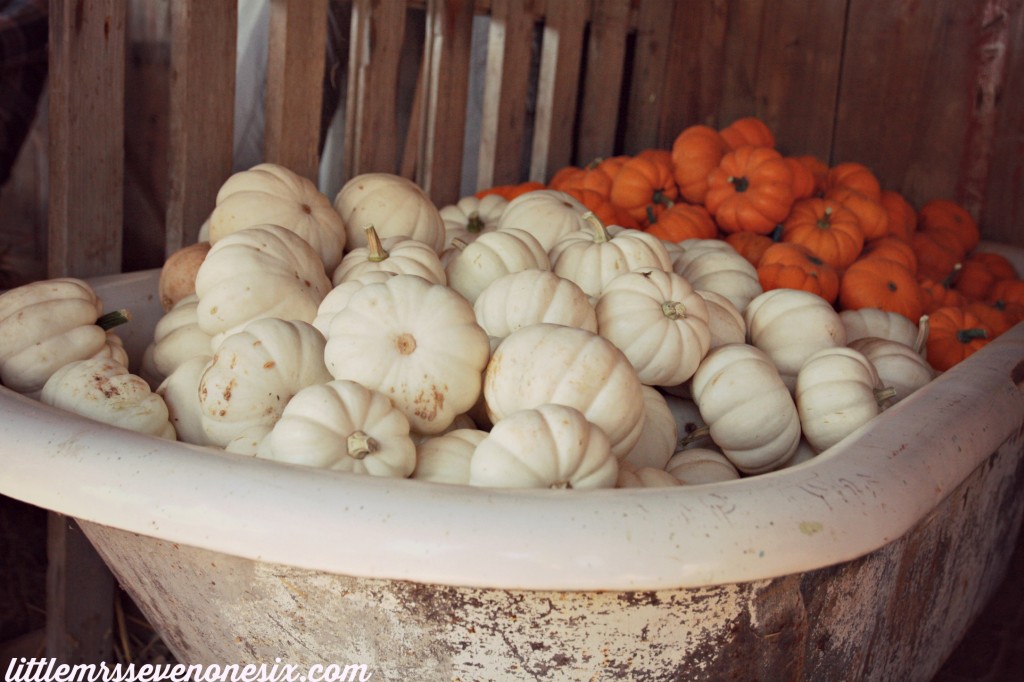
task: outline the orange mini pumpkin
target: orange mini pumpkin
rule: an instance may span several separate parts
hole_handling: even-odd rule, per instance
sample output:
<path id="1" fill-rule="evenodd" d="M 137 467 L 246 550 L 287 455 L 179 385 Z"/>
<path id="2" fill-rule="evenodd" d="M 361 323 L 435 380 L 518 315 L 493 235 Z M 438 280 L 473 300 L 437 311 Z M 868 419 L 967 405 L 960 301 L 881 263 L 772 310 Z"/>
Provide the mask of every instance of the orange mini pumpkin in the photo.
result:
<path id="1" fill-rule="evenodd" d="M 919 284 L 913 274 L 902 264 L 882 258 L 864 258 L 856 261 L 845 270 L 840 280 L 839 303 L 842 309 L 857 310 L 864 308 L 879 308 L 886 311 L 902 314 L 916 324 L 924 312 Z"/>
<path id="2" fill-rule="evenodd" d="M 917 214 L 914 208 L 903 195 L 896 191 L 883 189 L 881 193 L 880 202 L 887 212 L 888 218 L 888 231 L 890 235 L 909 241 L 911 236 L 916 229 L 917 223 Z"/>
<path id="3" fill-rule="evenodd" d="M 922 300 L 925 313 L 929 313 L 939 308 L 946 307 L 956 307 L 965 305 L 967 301 L 963 294 L 953 288 L 953 282 L 962 266 L 958 262 L 946 277 L 935 279 L 919 276 L 919 283 L 922 293 Z"/>
<path id="4" fill-rule="evenodd" d="M 734 150 L 747 145 L 775 148 L 775 137 L 768 125 L 759 118 L 750 116 L 738 119 L 720 130 L 720 134 L 730 149 Z"/>
<path id="5" fill-rule="evenodd" d="M 916 274 L 918 269 L 917 258 L 912 246 L 908 242 L 894 236 L 887 236 L 867 242 L 862 251 L 861 257 L 878 257 L 885 258 L 902 263 L 912 272 Z"/>
<path id="6" fill-rule="evenodd" d="M 918 231 L 940 232 L 951 236 L 959 246 L 961 252 L 965 254 L 973 250 L 978 244 L 980 240 L 980 231 L 976 222 L 967 210 L 953 201 L 942 199 L 934 199 L 924 204 L 918 212 Z"/>
<path id="7" fill-rule="evenodd" d="M 854 162 L 842 162 L 830 168 L 826 180 L 826 192 L 841 187 L 857 191 L 876 201 L 881 199 L 881 185 L 876 175 L 865 165 Z"/>
<path id="8" fill-rule="evenodd" d="M 793 177 L 793 191 L 795 199 L 809 198 L 815 195 L 819 189 L 814 175 L 809 167 L 794 157 L 785 157 L 786 162 L 790 167 Z"/>
<path id="9" fill-rule="evenodd" d="M 687 201 L 693 203 L 703 203 L 707 190 L 707 178 L 710 171 L 718 165 L 729 147 L 716 129 L 703 125 L 693 125 L 684 129 L 674 140 L 671 151 L 674 178 L 678 186 L 680 195 Z"/>
<path id="10" fill-rule="evenodd" d="M 996 282 L 1005 279 L 1017 279 L 1017 273 L 1012 263 L 1005 257 L 997 253 L 976 251 L 967 256 L 964 260 L 958 275 L 953 283 L 954 287 L 969 299 L 981 300 L 986 299 Z"/>
<path id="11" fill-rule="evenodd" d="M 757 267 L 758 277 L 763 289 L 768 290 L 783 288 L 804 290 L 818 295 L 830 303 L 835 303 L 839 289 L 839 277 L 836 270 L 799 244 L 781 242 L 769 246 L 762 256 Z"/>
<path id="12" fill-rule="evenodd" d="M 482 198 L 492 194 L 496 194 L 510 200 L 528 192 L 546 188 L 546 184 L 536 181 L 525 181 L 525 182 L 513 184 L 499 185 L 481 190 L 475 193 L 476 198 Z"/>
<path id="13" fill-rule="evenodd" d="M 717 228 L 709 212 L 702 206 L 681 202 L 673 205 L 656 217 L 654 221 L 649 223 L 646 228 L 647 232 L 663 240 L 677 243 L 687 239 L 712 239 L 717 237 Z"/>
<path id="14" fill-rule="evenodd" d="M 911 244 L 917 256 L 919 277 L 940 281 L 948 277 L 962 260 L 965 254 L 960 245 L 949 233 L 941 231 L 933 231 L 917 230 L 911 236 Z"/>
<path id="15" fill-rule="evenodd" d="M 726 235 L 724 241 L 731 246 L 752 265 L 756 268 L 767 249 L 774 244 L 779 243 L 778 238 L 781 233 L 781 226 L 769 235 L 764 235 L 751 232 L 737 232 Z"/>
<path id="16" fill-rule="evenodd" d="M 946 371 L 979 350 L 989 343 L 993 337 L 992 330 L 975 315 L 964 307 L 942 307 L 929 314 L 929 333 L 926 346 L 927 360 L 937 371 Z"/>
<path id="17" fill-rule="evenodd" d="M 595 161 L 583 167 L 575 167 L 571 166 L 563 168 L 553 176 L 548 184 L 548 188 L 567 192 L 571 190 L 591 190 L 608 197 L 610 193 L 612 179 L 605 171 L 601 169 L 599 161 Z"/>
<path id="18" fill-rule="evenodd" d="M 837 201 L 846 208 L 856 215 L 866 241 L 878 239 L 888 234 L 888 213 L 879 201 L 848 187 L 840 186 L 827 191 L 824 197 Z"/>
<path id="19" fill-rule="evenodd" d="M 792 186 L 792 172 L 780 153 L 768 147 L 744 146 L 725 154 L 720 163 L 708 176 L 708 188 L 704 204 L 724 232 L 749 231 L 767 235 L 788 215 L 794 201 Z"/>
<path id="20" fill-rule="evenodd" d="M 842 270 L 855 261 L 860 254 L 864 243 L 864 236 L 856 216 L 836 201 L 822 198 L 809 198 L 797 201 L 783 223 L 782 241 L 799 243 L 808 248 L 814 254 L 837 270 Z"/>
<path id="21" fill-rule="evenodd" d="M 656 154 L 654 149 L 646 153 L 641 153 L 625 162 L 617 172 L 612 182 L 609 196 L 613 204 L 625 211 L 640 223 L 648 221 L 651 215 L 655 216 L 673 203 L 678 196 L 678 188 L 672 174 L 672 165 L 669 153 Z"/>

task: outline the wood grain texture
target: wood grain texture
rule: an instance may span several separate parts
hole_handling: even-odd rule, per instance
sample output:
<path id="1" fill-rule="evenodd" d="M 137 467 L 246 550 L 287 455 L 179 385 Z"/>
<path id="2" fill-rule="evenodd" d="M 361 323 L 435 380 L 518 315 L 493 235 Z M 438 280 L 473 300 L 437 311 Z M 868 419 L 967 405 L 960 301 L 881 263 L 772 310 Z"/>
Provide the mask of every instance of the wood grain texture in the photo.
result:
<path id="1" fill-rule="evenodd" d="M 481 123 L 477 184 L 478 188 L 518 182 L 524 175 L 524 163 L 527 110 L 527 95 L 531 68 L 534 22 L 530 0 L 492 0 Z"/>
<path id="2" fill-rule="evenodd" d="M 472 40 L 473 4 L 472 0 L 430 0 L 427 11 L 427 39 L 425 51 L 423 98 L 426 107 L 412 118 L 422 120 L 417 180 L 434 201 L 441 206 L 458 201 L 461 182 Z"/>
<path id="3" fill-rule="evenodd" d="M 662 146 L 662 136 L 659 127 L 659 112 L 663 106 L 667 92 L 674 84 L 668 79 L 669 71 L 668 59 L 671 52 L 673 16 L 680 3 L 664 3 L 657 0 L 645 0 L 638 6 L 633 54 L 630 72 L 627 76 L 626 124 L 623 136 L 623 151 L 628 154 L 634 154 L 644 149 Z"/>
<path id="4" fill-rule="evenodd" d="M 662 146 L 667 148 L 682 129 L 690 125 L 700 124 L 718 127 L 720 115 L 719 111 L 722 95 L 723 47 L 726 35 L 728 19 L 728 0 L 709 0 L 705 2 L 676 3 L 671 21 L 673 39 L 669 47 L 668 64 L 663 105 L 659 114 L 659 139 Z"/>
<path id="5" fill-rule="evenodd" d="M 531 155 L 529 180 L 547 182 L 557 170 L 572 163 L 573 141 L 585 30 L 590 11 L 590 2 L 553 2 L 548 5 L 543 30 L 537 88 L 537 97 Z"/>
<path id="6" fill-rule="evenodd" d="M 50 3 L 49 60 L 50 187 L 48 275 L 84 277 L 118 272 L 121 268 L 124 164 L 124 97 L 126 4 L 124 0 L 98 0 L 86 3 L 69 0 L 55 0 Z"/>
<path id="7" fill-rule="evenodd" d="M 616 135 L 619 123 L 620 101 L 623 80 L 630 12 L 630 0 L 594 0 L 591 23 L 586 52 L 576 157 L 576 165 L 589 163 L 593 159 L 612 155 L 616 149 Z"/>
<path id="8" fill-rule="evenodd" d="M 265 110 L 265 161 L 282 165 L 316 183 L 319 173 L 319 147 L 326 47 L 328 0 L 271 0 Z"/>
<path id="9" fill-rule="evenodd" d="M 395 101 L 399 78 L 399 68 L 406 23 L 406 3 L 402 0 L 353 0 L 352 10 L 348 87 L 346 106 L 346 129 L 343 165 L 346 177 L 368 172 L 396 172 L 399 164 L 399 136 Z"/>
<path id="10" fill-rule="evenodd" d="M 182 0 L 172 5 L 169 143 L 170 184 L 166 220 L 166 255 L 195 242 L 202 225 L 215 205 L 217 190 L 232 173 L 237 12 L 235 3 L 213 3 L 202 0 Z"/>

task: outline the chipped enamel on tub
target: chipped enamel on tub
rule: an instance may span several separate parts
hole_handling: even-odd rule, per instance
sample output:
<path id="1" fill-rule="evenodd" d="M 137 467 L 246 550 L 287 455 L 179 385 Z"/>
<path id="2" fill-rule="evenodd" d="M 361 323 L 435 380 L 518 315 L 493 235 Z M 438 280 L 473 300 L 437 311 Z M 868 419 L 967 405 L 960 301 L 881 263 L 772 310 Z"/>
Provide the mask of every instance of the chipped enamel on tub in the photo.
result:
<path id="1" fill-rule="evenodd" d="M 1006 573 L 1024 510 L 1024 324 L 1018 326 L 810 462 L 778 472 L 720 484 L 666 489 L 513 491 L 480 489 L 312 470 L 149 437 L 87 421 L 0 388 L 0 493 L 76 518 L 107 563 L 181 661 L 214 663 L 347 661 L 367 663 L 378 679 L 713 679 L 754 673 L 764 679 L 930 679 Z M 91 280 L 108 309 L 129 308 L 134 319 L 119 331 L 134 359 L 139 357 L 160 314 L 156 270 Z"/>

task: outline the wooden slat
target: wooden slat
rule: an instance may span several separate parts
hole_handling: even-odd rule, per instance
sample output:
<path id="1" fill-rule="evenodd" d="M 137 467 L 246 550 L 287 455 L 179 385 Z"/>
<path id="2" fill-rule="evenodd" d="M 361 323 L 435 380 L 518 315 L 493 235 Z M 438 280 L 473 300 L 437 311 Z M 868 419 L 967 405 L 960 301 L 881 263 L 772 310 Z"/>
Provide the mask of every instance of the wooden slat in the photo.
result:
<path id="1" fill-rule="evenodd" d="M 439 206 L 456 202 L 460 196 L 464 144 L 474 9 L 472 0 L 431 0 L 428 4 L 426 19 L 427 32 L 422 83 L 424 110 L 413 117 L 413 126 L 420 120 L 417 181 Z"/>
<path id="2" fill-rule="evenodd" d="M 574 126 L 577 110 L 577 99 L 586 24 L 590 14 L 590 2 L 581 0 L 577 2 L 553 2 L 548 4 L 544 25 L 538 79 L 529 180 L 545 182 L 559 169 L 572 163 Z"/>
<path id="3" fill-rule="evenodd" d="M 622 86 L 630 12 L 630 0 L 594 0 L 592 18 L 587 48 L 576 158 L 576 164 L 585 164 L 596 158 L 611 155 L 615 147 L 615 140 L 619 119 L 619 103 Z"/>
<path id="4" fill-rule="evenodd" d="M 82 277 L 119 272 L 121 266 L 122 240 L 124 149 L 124 73 L 126 10 L 125 0 L 98 0 L 89 3 L 53 0 L 50 5 L 49 61 L 50 187 L 48 272 L 50 276 L 68 275 Z"/>
<path id="5" fill-rule="evenodd" d="M 326 47 L 328 0 L 271 0 L 270 11 L 264 142 L 266 160 L 286 167 L 316 182 L 319 174 L 319 147 Z"/>
<path id="6" fill-rule="evenodd" d="M 661 147 L 662 137 L 658 127 L 660 110 L 667 91 L 678 85 L 667 80 L 668 58 L 673 37 L 671 33 L 673 8 L 680 3 L 665 3 L 658 0 L 645 0 L 640 3 L 637 14 L 637 23 L 633 63 L 628 77 L 629 87 L 625 130 L 623 138 L 623 151 L 628 154 L 634 154 L 644 149 Z"/>
<path id="7" fill-rule="evenodd" d="M 672 40 L 669 51 L 662 110 L 659 114 L 659 127 L 662 145 L 667 146 L 684 127 L 695 124 L 718 126 L 720 104 L 722 97 L 722 66 L 728 14 L 724 0 L 713 2 L 694 2 L 676 3 L 672 18 Z"/>
<path id="8" fill-rule="evenodd" d="M 786 154 L 813 154 L 823 159 L 828 158 L 833 136 L 833 117 L 829 114 L 834 109 L 839 84 L 845 15 L 845 2 L 807 2 L 803 0 L 775 0 L 766 6 L 761 21 L 761 37 L 756 66 L 753 96 L 753 113 L 766 122 L 775 134 L 777 147 Z"/>
<path id="9" fill-rule="evenodd" d="M 115 580 L 105 564 L 76 523 L 70 518 L 51 512 L 48 516 L 48 548 L 46 654 L 61 663 L 74 664 L 113 661 L 113 633 Z"/>
<path id="10" fill-rule="evenodd" d="M 990 146 L 987 172 L 983 185 L 984 196 L 978 197 L 979 188 L 972 186 L 962 189 L 961 194 L 969 204 L 979 200 L 978 212 L 982 233 L 985 239 L 1024 247 L 1024 2 L 1008 3 L 983 23 L 992 40 L 982 46 L 982 55 L 1003 60 L 996 79 L 984 94 L 983 100 L 992 99 L 997 112 L 990 140 L 976 140 Z"/>
<path id="11" fill-rule="evenodd" d="M 766 0 L 726 0 L 727 21 L 723 49 L 719 58 L 722 67 L 719 77 L 721 89 L 716 127 L 722 127 L 739 118 L 758 114 L 756 95 L 757 91 L 758 66 L 762 41 L 762 22 L 766 11 L 771 12 L 772 3 Z"/>
<path id="12" fill-rule="evenodd" d="M 351 37 L 346 115 L 346 130 L 343 166 L 347 177 L 367 172 L 396 172 L 399 164 L 398 130 L 395 103 L 397 95 L 398 72 L 405 30 L 405 2 L 401 0 L 354 0 L 352 5 Z"/>
<path id="13" fill-rule="evenodd" d="M 171 51 L 170 141 L 169 146 L 170 181 L 166 227 L 166 248 L 167 254 L 195 241 L 201 226 L 214 206 L 217 191 L 232 171 L 237 10 L 235 2 L 209 2 L 205 0 L 180 0 L 172 4 Z"/>
<path id="14" fill-rule="evenodd" d="M 526 99 L 530 76 L 532 37 L 534 22 L 529 0 L 492 0 L 482 114 L 478 172 L 478 188 L 517 182 L 522 179 L 524 160 L 524 137 L 526 130 Z"/>
<path id="15" fill-rule="evenodd" d="M 935 197 L 955 198 L 957 170 L 963 154 L 969 115 L 974 95 L 973 70 L 977 3 L 945 0 L 922 3 L 880 3 L 867 0 L 850 0 L 842 79 L 838 101 L 833 161 L 859 161 L 874 169 L 884 186 L 902 191 L 915 205 Z"/>

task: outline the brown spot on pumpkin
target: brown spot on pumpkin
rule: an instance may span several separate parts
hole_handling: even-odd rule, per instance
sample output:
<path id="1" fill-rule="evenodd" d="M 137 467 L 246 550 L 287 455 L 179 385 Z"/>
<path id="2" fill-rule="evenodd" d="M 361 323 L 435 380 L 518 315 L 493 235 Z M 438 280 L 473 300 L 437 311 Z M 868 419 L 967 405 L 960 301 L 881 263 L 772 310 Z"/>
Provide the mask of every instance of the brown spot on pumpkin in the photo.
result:
<path id="1" fill-rule="evenodd" d="M 414 415 L 426 421 L 434 421 L 437 417 L 438 413 L 443 410 L 445 399 L 445 392 L 436 386 L 433 386 L 420 392 L 414 399 Z"/>
<path id="2" fill-rule="evenodd" d="M 1011 372 L 1011 379 L 1015 385 L 1020 386 L 1024 383 L 1024 360 L 1017 363 Z"/>
<path id="3" fill-rule="evenodd" d="M 301 209 L 304 213 L 308 214 L 312 214 L 312 209 L 309 205 L 305 203 L 301 205 Z"/>
<path id="4" fill-rule="evenodd" d="M 232 394 L 233 387 L 237 384 L 236 379 L 232 379 L 225 388 L 223 392 L 223 397 L 225 401 L 230 401 Z"/>
<path id="5" fill-rule="evenodd" d="M 271 369 L 276 366 L 276 362 L 272 360 L 268 360 L 263 364 L 263 368 L 266 369 Z"/>

